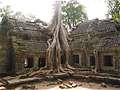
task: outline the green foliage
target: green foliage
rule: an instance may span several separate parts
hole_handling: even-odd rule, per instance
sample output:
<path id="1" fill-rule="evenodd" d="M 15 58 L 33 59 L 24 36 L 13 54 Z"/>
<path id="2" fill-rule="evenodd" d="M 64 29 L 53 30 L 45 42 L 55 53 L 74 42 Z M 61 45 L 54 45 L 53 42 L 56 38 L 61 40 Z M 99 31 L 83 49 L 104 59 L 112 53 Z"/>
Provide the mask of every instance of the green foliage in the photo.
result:
<path id="1" fill-rule="evenodd" d="M 66 26 L 70 28 L 70 29 L 74 27 L 79 23 L 86 21 L 88 18 L 87 19 L 87 14 L 85 12 L 85 7 L 78 2 L 78 1 L 75 0 L 71 0 L 67 2 L 66 1 L 62 1 L 62 8 L 63 22 L 65 25 Z"/>
<path id="2" fill-rule="evenodd" d="M 108 5 L 108 13 L 111 17 L 112 16 L 113 19 L 119 22 L 120 22 L 120 0 L 106 0 Z"/>
<path id="3" fill-rule="evenodd" d="M 0 8 L 0 17 L 8 16 L 12 16 L 10 15 L 14 12 L 10 9 L 12 8 L 8 5 L 6 6 L 5 6 L 2 8 Z"/>

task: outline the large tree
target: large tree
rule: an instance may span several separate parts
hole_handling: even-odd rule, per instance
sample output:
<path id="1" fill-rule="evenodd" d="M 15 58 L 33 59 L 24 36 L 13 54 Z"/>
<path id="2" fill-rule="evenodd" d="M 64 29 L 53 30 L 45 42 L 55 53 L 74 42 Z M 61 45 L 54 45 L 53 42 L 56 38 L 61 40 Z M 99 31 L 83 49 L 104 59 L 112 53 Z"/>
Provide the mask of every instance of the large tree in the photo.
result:
<path id="1" fill-rule="evenodd" d="M 69 29 L 70 29 L 76 26 L 77 24 L 87 20 L 88 18 L 87 19 L 87 14 L 85 12 L 85 7 L 82 5 L 76 0 L 71 0 L 67 2 L 66 1 L 62 1 L 62 8 L 63 22 L 65 25 L 69 27 Z"/>
<path id="2" fill-rule="evenodd" d="M 68 43 L 69 37 L 68 39 L 68 34 L 67 29 L 66 31 L 63 25 L 61 11 L 61 3 L 60 1 L 56 1 L 55 8 L 55 10 L 53 18 L 50 25 L 48 27 L 49 35 L 51 35 L 51 37 L 52 38 L 48 39 L 47 44 L 48 42 L 48 47 L 46 51 L 46 63 L 45 67 L 40 68 L 40 70 L 36 70 L 38 71 L 28 73 L 27 75 L 32 76 L 40 76 L 42 73 L 42 75 L 46 74 L 57 73 L 62 73 L 60 72 L 64 73 L 73 71 L 74 67 L 73 69 L 69 64 L 70 48 Z M 64 63 L 62 63 L 62 59 L 61 57 L 65 58 L 63 60 Z"/>
<path id="3" fill-rule="evenodd" d="M 108 14 L 115 20 L 120 22 L 120 0 L 106 0 L 108 7 Z"/>
<path id="4" fill-rule="evenodd" d="M 74 69 L 69 65 L 68 61 L 69 61 L 70 50 L 68 42 L 68 35 L 63 25 L 61 12 L 61 2 L 59 1 L 57 1 L 55 5 L 55 12 L 51 23 L 48 27 L 48 28 L 51 32 L 52 36 L 52 38 L 47 41 L 48 43 L 48 49 L 46 51 L 46 66 L 42 68 L 38 71 L 33 74 L 33 75 L 40 74 L 40 72 L 42 72 L 43 71 L 44 73 L 46 69 L 47 73 L 47 74 L 52 73 L 58 73 L 62 72 L 71 71 L 71 69 Z M 61 57 L 63 56 L 64 58 L 64 62 L 62 65 Z"/>

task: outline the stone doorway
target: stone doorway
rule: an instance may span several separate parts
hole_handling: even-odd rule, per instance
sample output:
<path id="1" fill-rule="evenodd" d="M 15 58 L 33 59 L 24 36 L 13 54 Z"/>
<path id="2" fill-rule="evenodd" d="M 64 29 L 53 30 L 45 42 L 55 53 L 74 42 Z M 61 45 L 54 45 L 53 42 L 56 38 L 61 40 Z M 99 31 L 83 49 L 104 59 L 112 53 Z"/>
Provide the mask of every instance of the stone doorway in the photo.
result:
<path id="1" fill-rule="evenodd" d="M 76 67 L 80 67 L 80 64 L 79 55 L 73 55 L 72 59 L 73 61 L 73 66 Z"/>
<path id="2" fill-rule="evenodd" d="M 90 66 L 95 66 L 95 56 L 90 56 Z"/>
<path id="3" fill-rule="evenodd" d="M 40 58 L 39 57 L 38 63 L 38 67 L 44 67 L 46 63 L 46 58 L 42 58 L 44 57 Z"/>
<path id="4" fill-rule="evenodd" d="M 34 65 L 34 61 L 33 57 L 27 57 L 25 60 L 25 68 L 32 68 Z"/>
<path id="5" fill-rule="evenodd" d="M 113 56 L 111 55 L 104 55 L 104 66 L 111 66 L 112 68 L 113 64 Z"/>

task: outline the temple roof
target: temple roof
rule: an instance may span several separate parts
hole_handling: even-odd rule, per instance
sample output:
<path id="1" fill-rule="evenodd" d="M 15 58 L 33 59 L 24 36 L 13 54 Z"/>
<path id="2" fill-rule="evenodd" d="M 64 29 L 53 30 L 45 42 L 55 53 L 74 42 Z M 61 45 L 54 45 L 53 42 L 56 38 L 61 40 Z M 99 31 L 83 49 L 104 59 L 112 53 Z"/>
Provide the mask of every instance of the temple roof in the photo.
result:
<path id="1" fill-rule="evenodd" d="M 96 19 L 94 20 L 90 20 L 87 22 L 86 22 L 79 24 L 75 30 L 71 31 L 71 35 L 74 39 L 73 44 L 77 44 L 78 44 L 78 48 L 82 45 L 88 44 L 90 48 L 92 47 L 100 49 L 100 48 L 102 49 L 103 48 L 112 49 L 114 47 L 118 47 L 116 48 L 120 47 L 120 25 L 119 23 L 112 20 L 100 20 Z M 74 46 L 76 45 L 72 45 Z M 82 41 L 84 42 L 81 42 Z"/>
<path id="2" fill-rule="evenodd" d="M 10 25 L 8 26 L 10 29 L 13 29 L 13 31 L 25 31 L 25 30 L 30 30 L 30 31 L 39 31 L 44 33 L 48 33 L 48 30 L 47 30 L 47 24 L 45 24 L 43 21 L 38 22 L 38 20 L 37 21 L 36 20 L 32 22 L 32 21 L 20 21 L 19 19 L 9 18 L 8 17 L 5 17 L 2 20 L 1 24 L 4 26 L 5 25 L 6 26 L 6 25 Z M 10 27 L 9 26 L 10 26 Z"/>
<path id="3" fill-rule="evenodd" d="M 98 44 L 96 45 L 100 47 L 105 47 L 109 48 L 114 47 L 119 47 L 120 45 L 120 37 L 112 37 L 108 38 L 107 37 L 100 39 Z"/>
<path id="4" fill-rule="evenodd" d="M 115 21 L 108 19 L 110 20 L 103 20 L 93 19 L 95 20 L 90 20 L 86 22 L 78 24 L 76 28 L 76 29 L 71 32 L 73 34 L 81 33 L 92 32 L 102 33 L 111 32 L 115 32 L 120 30 L 116 27 L 120 26 L 117 22 L 113 22 Z"/>

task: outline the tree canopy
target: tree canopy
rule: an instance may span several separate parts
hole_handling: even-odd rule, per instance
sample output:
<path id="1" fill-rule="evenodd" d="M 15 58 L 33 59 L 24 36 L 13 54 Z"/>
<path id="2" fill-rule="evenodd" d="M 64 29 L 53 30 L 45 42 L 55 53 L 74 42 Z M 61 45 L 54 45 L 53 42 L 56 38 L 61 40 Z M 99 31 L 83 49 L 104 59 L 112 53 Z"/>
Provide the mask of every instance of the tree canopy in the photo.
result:
<path id="1" fill-rule="evenodd" d="M 106 0 L 108 7 L 108 13 L 112 18 L 113 19 L 119 22 L 120 22 L 120 0 Z"/>
<path id="2" fill-rule="evenodd" d="M 10 6 L 8 5 L 6 6 L 5 6 L 1 8 L 0 9 L 0 17 L 8 16 L 12 16 L 11 15 L 13 12 Z"/>
<path id="3" fill-rule="evenodd" d="M 86 21 L 88 18 L 87 19 L 87 14 L 85 12 L 85 7 L 82 5 L 76 0 L 71 0 L 67 2 L 66 1 L 62 1 L 62 8 L 63 22 L 65 25 L 65 26 L 69 27 L 69 29 L 73 28 L 74 27 L 79 23 Z"/>

